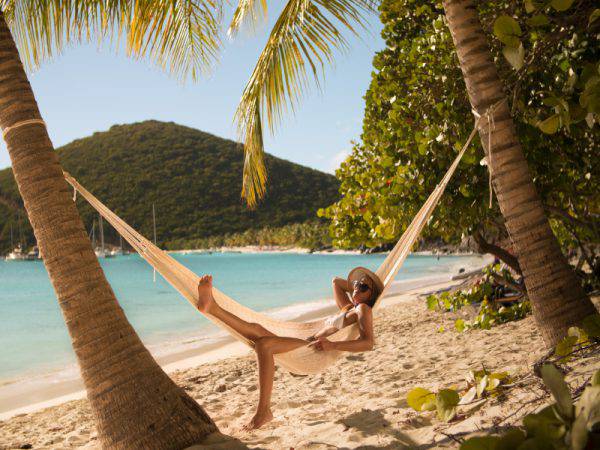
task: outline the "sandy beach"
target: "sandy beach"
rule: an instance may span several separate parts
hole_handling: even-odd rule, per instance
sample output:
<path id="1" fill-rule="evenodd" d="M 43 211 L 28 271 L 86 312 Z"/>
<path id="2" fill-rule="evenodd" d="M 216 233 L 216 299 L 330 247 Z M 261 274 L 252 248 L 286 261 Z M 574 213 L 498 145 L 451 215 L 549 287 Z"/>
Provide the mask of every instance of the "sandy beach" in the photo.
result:
<path id="1" fill-rule="evenodd" d="M 532 364 L 546 352 L 532 318 L 495 327 L 488 331 L 480 330 L 458 333 L 452 329 L 456 313 L 442 314 L 428 311 L 422 296 L 429 292 L 447 288 L 460 281 L 444 281 L 389 295 L 375 317 L 376 347 L 372 352 L 348 354 L 330 370 L 322 374 L 303 377 L 293 376 L 281 369 L 277 369 L 273 399 L 274 421 L 251 433 L 241 432 L 241 427 L 253 413 L 258 394 L 256 364 L 253 353 L 238 343 L 230 343 L 197 356 L 164 365 L 172 378 L 198 401 L 215 421 L 222 433 L 236 438 L 235 442 L 197 448 L 240 448 L 239 440 L 252 449 L 407 448 L 452 448 L 457 446 L 456 436 L 519 422 L 520 417 L 549 401 L 539 380 L 532 375 Z M 99 448 L 89 406 L 82 398 L 33 412 L 19 414 L 0 423 L 0 449 L 25 448 Z M 508 371 L 516 383 L 502 396 L 460 407 L 458 419 L 448 424 L 440 422 L 432 412 L 418 413 L 407 407 L 406 394 L 417 385 L 433 390 L 448 387 L 462 389 L 467 371 L 480 369 L 483 365 L 492 371 Z M 596 355 L 568 374 L 567 381 L 576 387 L 600 365 L 600 358 Z M 449 331 L 438 332 L 441 326 Z"/>

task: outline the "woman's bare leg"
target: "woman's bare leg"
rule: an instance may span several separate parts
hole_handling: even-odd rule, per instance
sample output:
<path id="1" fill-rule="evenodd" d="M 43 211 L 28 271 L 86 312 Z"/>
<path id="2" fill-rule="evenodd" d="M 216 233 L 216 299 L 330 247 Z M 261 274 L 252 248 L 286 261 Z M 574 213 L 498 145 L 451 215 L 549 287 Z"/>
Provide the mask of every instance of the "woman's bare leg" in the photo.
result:
<path id="1" fill-rule="evenodd" d="M 259 324 L 247 322 L 222 308 L 216 302 L 212 294 L 212 276 L 208 275 L 204 275 L 200 279 L 198 287 L 198 301 L 197 308 L 204 313 L 208 313 L 224 322 L 248 339 L 255 341 L 259 338 L 265 336 L 275 336 L 274 333 L 267 330 Z"/>
<path id="2" fill-rule="evenodd" d="M 215 301 L 212 292 L 212 276 L 204 275 L 200 280 L 198 287 L 198 301 L 197 308 L 202 312 L 209 313 L 233 328 L 241 334 L 254 342 L 259 366 L 259 400 L 256 413 L 248 424 L 243 427 L 247 430 L 256 429 L 273 419 L 270 407 L 274 376 L 274 354 L 287 352 L 308 344 L 306 340 L 277 336 L 260 325 L 255 323 L 250 323 L 243 320 L 220 307 Z"/>
<path id="3" fill-rule="evenodd" d="M 307 341 L 301 339 L 273 336 L 265 336 L 256 340 L 255 347 L 258 362 L 259 386 L 259 400 L 256 412 L 248 424 L 244 426 L 245 430 L 257 429 L 274 418 L 270 408 L 275 369 L 274 358 L 275 354 L 288 352 L 302 346 L 307 345 Z"/>

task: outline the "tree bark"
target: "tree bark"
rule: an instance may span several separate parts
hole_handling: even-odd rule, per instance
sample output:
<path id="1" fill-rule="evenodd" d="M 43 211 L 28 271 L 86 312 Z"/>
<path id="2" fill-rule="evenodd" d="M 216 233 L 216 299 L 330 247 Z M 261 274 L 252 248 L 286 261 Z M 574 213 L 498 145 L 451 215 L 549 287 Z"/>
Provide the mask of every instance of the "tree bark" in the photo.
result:
<path id="1" fill-rule="evenodd" d="M 519 265 L 518 259 L 506 250 L 496 245 L 492 244 L 486 240 L 479 231 L 475 231 L 472 236 L 476 243 L 478 247 L 478 251 L 481 253 L 489 253 L 497 257 L 505 263 L 516 272 L 519 274 L 523 274 Z"/>
<path id="2" fill-rule="evenodd" d="M 445 0 L 443 4 L 449 28 L 455 44 L 459 61 L 472 107 L 481 115 L 485 114 L 491 106 L 498 105 L 491 114 L 491 121 L 480 120 L 479 133 L 488 158 L 488 166 L 492 173 L 493 187 L 521 268 L 537 325 L 546 345 L 552 346 L 565 336 L 569 327 L 578 324 L 584 317 L 597 312 L 562 253 L 556 239 L 551 230 L 535 188 L 515 129 L 501 81 L 499 77 L 473 0 Z M 491 143 L 491 149 L 487 147 L 489 132 Z"/>
<path id="3" fill-rule="evenodd" d="M 180 449 L 201 441 L 217 427 L 201 407 L 169 378 L 156 363 L 127 320 L 96 258 L 64 177 L 57 157 L 44 125 L 38 122 L 15 127 L 20 122 L 41 118 L 30 84 L 24 71 L 13 38 L 0 11 L 0 125 L 4 132 L 15 178 L 70 334 L 97 426 L 99 439 L 104 448 L 119 449 Z"/>

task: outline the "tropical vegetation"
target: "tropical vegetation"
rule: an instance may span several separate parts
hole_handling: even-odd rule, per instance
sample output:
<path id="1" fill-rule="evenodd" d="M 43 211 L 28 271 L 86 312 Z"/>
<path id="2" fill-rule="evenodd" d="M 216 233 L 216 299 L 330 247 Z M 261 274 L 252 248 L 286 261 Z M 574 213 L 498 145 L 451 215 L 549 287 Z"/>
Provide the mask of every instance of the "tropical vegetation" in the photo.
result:
<path id="1" fill-rule="evenodd" d="M 477 149 L 490 144 L 487 128 L 503 134 L 492 148 L 492 165 L 496 162 L 508 168 L 506 142 L 519 142 L 509 129 L 508 119 L 512 116 L 527 159 L 510 162 L 511 171 L 503 170 L 502 175 L 529 178 L 529 172 L 520 164 L 528 164 L 543 207 L 552 217 L 551 223 L 565 250 L 589 267 L 587 273 L 597 278 L 599 263 L 597 248 L 600 237 L 596 224 L 599 203 L 596 148 L 600 142 L 593 88 L 598 72 L 598 22 L 594 18 L 593 2 L 578 1 L 573 7 L 558 11 L 554 5 L 537 2 L 533 11 L 528 2 L 497 1 L 478 3 L 478 13 L 495 62 L 507 88 L 493 86 L 498 98 L 506 91 L 511 108 L 499 117 L 481 120 L 484 136 L 465 156 L 424 235 L 456 242 L 469 236 L 482 251 L 495 254 L 520 274 L 524 265 L 539 274 L 545 270 L 563 274 L 573 298 L 569 300 L 558 294 L 555 307 L 562 311 L 564 323 L 546 336 L 551 342 L 567 332 L 569 320 L 563 314 L 568 308 L 572 313 L 582 306 L 583 316 L 592 312 L 591 305 L 577 284 L 581 283 L 565 267 L 546 226 L 534 195 L 518 213 L 513 200 L 502 206 L 502 199 L 524 198 L 533 193 L 531 185 L 522 193 L 525 179 L 511 181 L 517 190 L 508 195 L 495 188 L 499 201 L 492 200 L 488 157 Z M 404 1 L 383 1 L 380 8 L 386 47 L 374 59 L 375 72 L 367 95 L 362 139 L 336 173 L 341 183 L 342 199 L 319 213 L 329 219 L 334 245 L 350 248 L 360 242 L 373 246 L 395 241 L 440 179 L 473 127 L 472 103 L 464 92 L 463 72 L 454 52 L 453 37 L 446 25 L 449 21 L 447 5 L 463 8 L 472 2 Z M 544 237 L 555 256 L 539 259 L 541 241 L 531 248 L 537 260 L 534 265 L 520 245 L 530 246 L 533 238 L 522 238 L 529 233 Z M 556 109 L 547 105 L 558 101 L 571 105 L 572 115 L 560 119 L 561 126 L 551 130 L 543 123 Z M 544 301 L 549 302 L 548 279 L 544 284 L 536 274 L 536 287 L 527 286 L 534 298 L 534 311 L 540 312 L 536 291 L 544 290 Z M 507 48 L 510 43 L 523 51 L 526 64 L 517 64 Z M 517 222 L 512 237 L 507 229 L 507 217 L 515 221 L 525 213 L 531 217 Z M 507 22 L 513 25 L 514 39 L 507 39 Z M 491 87 L 470 86 L 468 92 L 472 94 Z M 564 301 L 574 302 L 575 308 L 557 306 Z M 491 74 L 496 69 L 486 64 L 485 74 Z M 489 96 L 479 96 L 479 102 L 488 102 Z M 539 230 L 525 230 L 534 223 Z M 556 262 L 556 267 L 550 268 L 547 261 Z M 502 154 L 494 159 L 494 148 Z M 554 285 L 562 277 L 554 276 Z M 547 23 L 540 25 L 542 15 Z"/>
<path id="2" fill-rule="evenodd" d="M 312 248 L 330 245 L 324 220 L 316 217 L 316 210 L 338 199 L 338 182 L 333 176 L 268 155 L 265 162 L 271 174 L 273 189 L 269 191 L 267 201 L 255 210 L 249 210 L 239 199 L 243 153 L 240 144 L 180 125 L 155 121 L 113 126 L 109 129 L 75 141 L 56 150 L 62 167 L 98 198 L 148 238 L 153 238 L 152 204 L 156 212 L 157 243 L 162 247 L 176 249 L 226 245 L 295 245 Z M 10 251 L 11 227 L 15 244 L 21 239 L 28 248 L 35 242 L 10 168 L 0 172 L 0 199 L 6 199 L 0 206 L 0 254 Z M 98 214 L 83 201 L 77 203 L 86 229 L 90 234 L 95 220 L 98 238 Z M 108 244 L 119 245 L 119 239 L 115 231 L 105 225 L 105 239 Z M 299 225 L 309 219 L 311 224 Z"/>

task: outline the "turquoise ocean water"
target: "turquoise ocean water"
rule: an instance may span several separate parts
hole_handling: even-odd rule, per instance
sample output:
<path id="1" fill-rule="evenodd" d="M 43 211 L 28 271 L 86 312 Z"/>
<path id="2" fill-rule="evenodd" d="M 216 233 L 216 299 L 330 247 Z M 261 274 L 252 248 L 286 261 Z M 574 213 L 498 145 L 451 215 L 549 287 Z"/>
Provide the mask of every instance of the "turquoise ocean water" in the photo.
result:
<path id="1" fill-rule="evenodd" d="M 248 254 L 232 253 L 193 254 L 175 254 L 174 257 L 198 274 L 213 273 L 215 286 L 240 302 L 256 310 L 278 310 L 281 317 L 297 315 L 304 303 L 331 297 L 331 280 L 333 276 L 345 276 L 351 268 L 361 265 L 375 270 L 386 255 L 267 253 Z M 41 262 L 0 262 L 0 383 L 35 374 L 54 371 L 74 364 L 75 360 L 66 328 L 44 266 Z M 164 348 L 208 333 L 207 320 L 197 312 L 159 275 L 154 283 L 152 269 L 136 254 L 101 260 L 101 264 L 127 316 L 146 344 L 152 349 Z M 396 279 L 404 280 L 456 273 L 460 267 L 468 267 L 478 257 L 446 256 L 440 258 L 416 255 L 408 258 Z"/>

